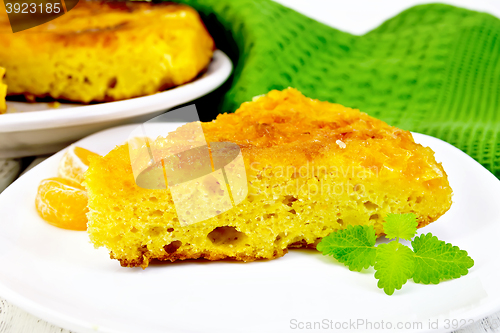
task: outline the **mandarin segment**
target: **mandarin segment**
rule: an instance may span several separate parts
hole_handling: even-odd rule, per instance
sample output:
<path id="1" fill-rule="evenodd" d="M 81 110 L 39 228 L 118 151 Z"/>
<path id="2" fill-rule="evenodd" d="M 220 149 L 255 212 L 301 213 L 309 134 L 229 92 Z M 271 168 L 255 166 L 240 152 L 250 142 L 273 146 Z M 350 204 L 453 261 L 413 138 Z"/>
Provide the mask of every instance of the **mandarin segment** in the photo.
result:
<path id="1" fill-rule="evenodd" d="M 78 183 L 69 179 L 55 177 L 53 178 L 45 179 L 41 181 L 35 201 L 37 211 L 44 220 L 53 225 L 60 228 L 75 230 L 86 230 L 87 226 L 87 220 L 86 213 L 88 212 L 87 203 L 87 194 L 84 188 Z"/>
<path id="2" fill-rule="evenodd" d="M 58 173 L 58 177 L 69 179 L 77 182 L 81 184 L 83 182 L 84 178 L 83 174 L 88 168 L 90 158 L 101 156 L 84 148 L 71 145 L 66 151 L 63 156 L 59 164 Z"/>
<path id="3" fill-rule="evenodd" d="M 89 158 L 91 158 L 93 156 L 99 156 L 99 155 L 84 148 L 80 147 L 75 147 L 74 151 L 76 156 L 78 156 L 83 163 L 87 166 L 89 165 Z"/>

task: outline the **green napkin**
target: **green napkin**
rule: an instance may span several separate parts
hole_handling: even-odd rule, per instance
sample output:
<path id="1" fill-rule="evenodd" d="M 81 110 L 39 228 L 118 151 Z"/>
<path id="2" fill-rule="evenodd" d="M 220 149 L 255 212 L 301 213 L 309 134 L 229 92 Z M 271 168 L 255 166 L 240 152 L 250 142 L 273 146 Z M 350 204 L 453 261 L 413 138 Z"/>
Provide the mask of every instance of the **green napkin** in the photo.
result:
<path id="1" fill-rule="evenodd" d="M 270 0 L 179 0 L 198 9 L 216 41 L 217 46 L 227 53 L 235 63 L 234 76 L 226 85 L 222 99 L 218 107 L 218 112 L 233 112 L 243 102 L 272 89 L 282 89 L 292 85 L 309 97 L 338 103 L 361 110 L 392 125 L 441 138 L 459 148 L 477 160 L 498 177 L 500 176 L 500 20 L 491 15 L 442 4 L 419 5 L 406 10 L 365 35 L 357 36 L 331 28 Z"/>

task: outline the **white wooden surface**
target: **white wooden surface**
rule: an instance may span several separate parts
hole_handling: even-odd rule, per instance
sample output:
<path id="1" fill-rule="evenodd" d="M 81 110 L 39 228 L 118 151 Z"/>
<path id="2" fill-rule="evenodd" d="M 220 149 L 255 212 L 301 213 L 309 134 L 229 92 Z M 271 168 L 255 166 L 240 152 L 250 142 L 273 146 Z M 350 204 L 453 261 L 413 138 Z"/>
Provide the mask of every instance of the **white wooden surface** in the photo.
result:
<path id="1" fill-rule="evenodd" d="M 60 328 L 35 317 L 28 313 L 10 304 L 3 299 L 0 299 L 0 332 L 3 333 L 70 333 L 70 331 Z"/>

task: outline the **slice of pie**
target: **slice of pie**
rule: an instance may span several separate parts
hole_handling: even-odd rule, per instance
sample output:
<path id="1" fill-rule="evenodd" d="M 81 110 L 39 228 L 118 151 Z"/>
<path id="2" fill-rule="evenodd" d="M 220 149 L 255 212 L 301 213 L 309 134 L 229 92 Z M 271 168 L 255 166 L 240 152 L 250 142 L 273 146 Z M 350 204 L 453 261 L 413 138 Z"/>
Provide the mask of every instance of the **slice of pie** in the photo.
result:
<path id="1" fill-rule="evenodd" d="M 411 133 L 388 125 L 357 110 L 308 98 L 291 88 L 283 91 L 273 91 L 244 104 L 233 114 L 221 114 L 213 122 L 188 124 L 167 135 L 153 140 L 136 139 L 129 144 L 119 146 L 105 156 L 92 159 L 84 180 L 89 198 L 88 230 L 90 238 L 96 247 L 105 246 L 110 252 L 111 258 L 118 259 L 122 266 L 147 266 L 152 259 L 177 260 L 203 258 L 213 261 L 228 258 L 245 261 L 282 257 L 290 247 L 314 247 L 321 238 L 336 230 L 352 225 L 373 225 L 379 237 L 383 233 L 382 224 L 387 213 L 416 213 L 420 228 L 436 220 L 451 207 L 452 190 L 442 165 L 435 160 L 433 151 L 414 142 Z M 204 139 L 210 148 L 199 146 Z M 142 173 L 136 170 L 142 162 Z"/>

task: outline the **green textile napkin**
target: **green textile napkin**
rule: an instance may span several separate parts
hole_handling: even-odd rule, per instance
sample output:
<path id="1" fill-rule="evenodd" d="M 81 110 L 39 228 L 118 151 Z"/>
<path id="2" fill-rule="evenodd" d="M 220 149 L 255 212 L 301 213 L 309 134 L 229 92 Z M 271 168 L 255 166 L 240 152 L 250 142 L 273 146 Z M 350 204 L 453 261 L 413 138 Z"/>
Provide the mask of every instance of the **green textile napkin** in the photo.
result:
<path id="1" fill-rule="evenodd" d="M 327 26 L 270 0 L 177 0 L 198 10 L 216 41 L 217 46 L 229 55 L 235 64 L 234 76 L 226 85 L 217 112 L 234 112 L 240 104 L 272 89 L 283 89 L 290 86 L 297 88 L 307 96 L 356 108 L 397 127 L 438 137 L 458 147 L 481 163 L 500 178 L 500 20 L 491 15 L 442 4 L 431 4 L 415 6 L 390 19 L 374 30 L 362 36 L 356 36 Z"/>

